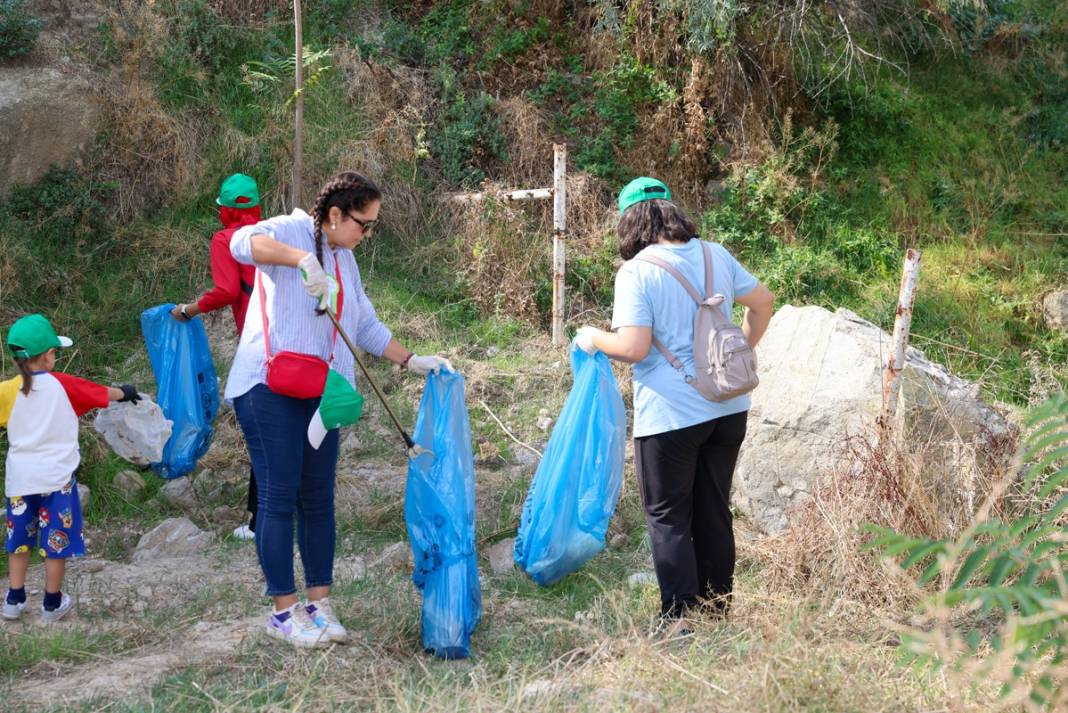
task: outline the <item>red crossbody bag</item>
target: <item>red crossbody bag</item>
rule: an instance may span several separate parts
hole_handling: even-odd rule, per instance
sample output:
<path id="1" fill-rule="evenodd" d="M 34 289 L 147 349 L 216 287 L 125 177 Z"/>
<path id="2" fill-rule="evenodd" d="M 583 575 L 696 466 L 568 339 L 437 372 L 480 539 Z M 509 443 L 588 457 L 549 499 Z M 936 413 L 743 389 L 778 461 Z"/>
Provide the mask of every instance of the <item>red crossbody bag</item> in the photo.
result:
<path id="1" fill-rule="evenodd" d="M 266 355 L 266 385 L 273 393 L 294 398 L 305 399 L 322 397 L 329 369 L 329 363 L 316 356 L 292 351 L 282 351 L 272 355 L 270 346 L 269 327 L 265 294 L 261 275 L 257 273 L 257 278 Z M 337 316 L 340 321 L 344 305 L 344 293 L 340 273 L 339 264 L 335 261 L 335 273 L 339 288 Z M 333 359 L 333 345 L 336 345 L 337 331 L 335 327 L 330 361 Z"/>

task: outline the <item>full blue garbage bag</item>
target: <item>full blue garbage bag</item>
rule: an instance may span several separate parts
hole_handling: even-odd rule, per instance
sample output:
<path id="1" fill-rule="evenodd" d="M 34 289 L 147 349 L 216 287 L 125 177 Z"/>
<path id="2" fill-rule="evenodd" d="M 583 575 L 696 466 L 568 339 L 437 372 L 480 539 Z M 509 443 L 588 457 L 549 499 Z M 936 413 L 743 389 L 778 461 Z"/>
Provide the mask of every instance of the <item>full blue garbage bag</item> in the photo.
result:
<path id="1" fill-rule="evenodd" d="M 164 478 L 173 479 L 191 472 L 210 446 L 213 432 L 213 420 L 219 408 L 218 385 L 205 330 L 201 319 L 195 318 L 188 322 L 181 322 L 171 317 L 172 303 L 146 309 L 141 316 L 141 326 L 147 350 L 157 385 L 157 401 L 167 419 L 173 421 L 172 435 L 165 445 L 161 461 L 151 465 Z"/>
<path id="2" fill-rule="evenodd" d="M 607 529 L 621 493 L 626 432 L 626 420 L 623 402 L 608 360 L 601 352 L 592 357 L 573 345 L 571 355 L 574 383 L 550 438 L 527 495 L 516 540 L 514 558 L 516 565 L 541 586 L 551 585 L 580 567 L 604 548 Z"/>
<path id="3" fill-rule="evenodd" d="M 467 658 L 470 654 L 470 639 L 481 618 L 481 597 L 475 547 L 475 507 L 474 474 L 470 427 L 464 397 L 464 380 L 460 373 L 442 373 L 428 376 L 412 439 L 426 451 L 409 462 L 405 504 L 405 519 L 414 557 L 413 582 L 423 594 L 422 626 L 424 651 L 445 659 Z"/>

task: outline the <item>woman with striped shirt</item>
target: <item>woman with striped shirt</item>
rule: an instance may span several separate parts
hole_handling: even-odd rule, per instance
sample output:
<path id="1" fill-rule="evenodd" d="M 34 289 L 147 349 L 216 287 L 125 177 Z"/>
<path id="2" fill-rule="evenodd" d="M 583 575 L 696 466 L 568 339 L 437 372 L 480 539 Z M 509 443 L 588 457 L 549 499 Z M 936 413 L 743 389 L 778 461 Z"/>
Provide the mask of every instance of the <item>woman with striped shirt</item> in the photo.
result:
<path id="1" fill-rule="evenodd" d="M 421 375 L 452 366 L 439 356 L 418 356 L 401 345 L 380 321 L 364 291 L 352 250 L 374 232 L 381 204 L 381 193 L 372 181 L 357 173 L 345 172 L 328 182 L 317 198 L 312 216 L 299 209 L 240 229 L 231 238 L 230 251 L 238 262 L 257 266 L 257 281 L 225 391 L 225 398 L 232 402 L 247 442 L 258 486 L 259 510 L 255 539 L 257 554 L 274 607 L 266 626 L 268 634 L 298 646 L 313 647 L 348 638 L 329 602 L 335 543 L 334 491 L 339 431 L 332 429 L 317 450 L 306 439 L 307 427 L 319 404 L 319 398 L 295 398 L 272 391 L 267 385 L 267 344 L 272 355 L 287 351 L 318 357 L 354 385 L 354 356 L 341 346 L 329 317 L 316 312 L 337 291 L 337 313 L 343 328 L 359 347 Z M 305 575 L 306 603 L 297 597 L 293 567 L 294 514 L 298 546 Z"/>

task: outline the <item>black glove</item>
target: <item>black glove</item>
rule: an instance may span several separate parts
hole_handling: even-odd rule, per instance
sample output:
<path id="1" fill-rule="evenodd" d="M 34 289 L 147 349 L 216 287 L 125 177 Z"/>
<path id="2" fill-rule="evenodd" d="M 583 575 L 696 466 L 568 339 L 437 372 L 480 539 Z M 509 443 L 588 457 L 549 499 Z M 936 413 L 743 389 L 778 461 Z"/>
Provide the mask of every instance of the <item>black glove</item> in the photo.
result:
<path id="1" fill-rule="evenodd" d="M 141 397 L 134 386 L 129 384 L 124 384 L 118 387 L 123 393 L 123 397 L 118 401 L 123 402 L 128 402 L 136 404 L 141 400 Z"/>

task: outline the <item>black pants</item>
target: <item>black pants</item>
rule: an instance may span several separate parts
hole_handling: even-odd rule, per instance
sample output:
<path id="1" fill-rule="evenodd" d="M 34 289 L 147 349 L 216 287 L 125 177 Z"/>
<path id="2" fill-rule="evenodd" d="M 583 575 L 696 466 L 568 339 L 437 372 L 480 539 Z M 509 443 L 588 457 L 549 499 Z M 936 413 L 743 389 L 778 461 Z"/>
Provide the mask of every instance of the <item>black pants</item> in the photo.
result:
<path id="1" fill-rule="evenodd" d="M 249 479 L 247 509 L 250 515 L 249 529 L 254 533 L 256 526 L 256 518 L 258 506 L 258 494 L 254 470 L 250 465 Z"/>
<path id="2" fill-rule="evenodd" d="M 651 540 L 654 565 L 661 593 L 662 613 L 667 616 L 681 616 L 691 607 L 707 604 L 717 613 L 725 614 L 729 605 L 735 565 L 735 547 L 729 501 L 733 475 L 740 448 L 746 433 L 747 411 L 673 431 L 635 439 L 635 459 L 641 497 Z"/>

